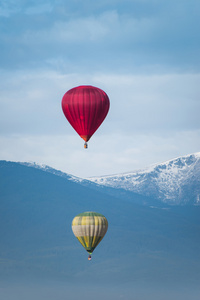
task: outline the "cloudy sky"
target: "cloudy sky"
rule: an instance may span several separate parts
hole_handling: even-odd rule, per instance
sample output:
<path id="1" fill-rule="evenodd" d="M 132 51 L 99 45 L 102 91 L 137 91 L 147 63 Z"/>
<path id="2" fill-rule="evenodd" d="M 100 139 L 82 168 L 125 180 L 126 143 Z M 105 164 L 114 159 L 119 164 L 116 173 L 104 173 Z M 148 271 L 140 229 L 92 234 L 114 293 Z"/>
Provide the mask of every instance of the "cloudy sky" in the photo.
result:
<path id="1" fill-rule="evenodd" d="M 29 0 L 0 0 L 0 160 L 29 161 L 44 164 L 77 176 L 84 177 L 113 174 L 132 171 L 180 156 L 200 151 L 200 41 L 199 37 L 200 19 L 200 0 L 103 0 L 99 1 L 85 0 Z M 65 92 L 73 87 L 84 84 L 94 85 L 104 90 L 110 98 L 111 106 L 106 120 L 91 139 L 87 151 L 83 147 L 83 141 L 72 128 L 64 117 L 61 107 L 61 101 Z"/>

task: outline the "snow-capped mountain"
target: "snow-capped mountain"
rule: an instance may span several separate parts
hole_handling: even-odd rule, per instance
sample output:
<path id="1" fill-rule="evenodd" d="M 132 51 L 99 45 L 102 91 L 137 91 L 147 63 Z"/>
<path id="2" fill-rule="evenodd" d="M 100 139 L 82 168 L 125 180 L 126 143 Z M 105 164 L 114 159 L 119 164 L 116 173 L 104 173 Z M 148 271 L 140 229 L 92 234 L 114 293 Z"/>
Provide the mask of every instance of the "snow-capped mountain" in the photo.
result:
<path id="1" fill-rule="evenodd" d="M 26 166 L 31 167 L 42 170 L 49 173 L 62 177 L 67 178 L 65 179 L 71 180 L 75 182 L 81 182 L 82 180 L 82 179 L 73 175 L 63 172 L 59 170 L 57 170 L 47 165 L 43 164 L 41 164 L 33 162 L 17 162 L 20 164 Z"/>
<path id="2" fill-rule="evenodd" d="M 141 195 L 153 197 L 156 199 L 169 204 L 189 204 L 200 205 L 200 152 L 197 153 L 177 158 L 163 163 L 157 164 L 145 169 L 133 172 L 107 176 L 87 178 L 89 180 L 100 185 L 134 192 Z"/>
<path id="3" fill-rule="evenodd" d="M 140 196 L 137 204 L 135 201 L 136 193 L 122 190 L 123 198 L 114 196 L 121 193 L 120 189 L 106 187 L 85 181 L 75 182 L 70 175 L 60 173 L 46 166 L 0 161 L 0 260 L 1 264 L 0 273 L 0 291 L 1 299 L 30 299 L 57 299 L 78 299 L 89 293 L 93 287 L 92 299 L 120 299 L 112 294 L 96 296 L 97 291 L 107 290 L 109 285 L 115 291 L 117 286 L 130 290 L 141 285 L 143 292 L 144 284 L 156 290 L 161 285 L 168 291 L 170 284 L 175 288 L 179 289 L 186 284 L 191 286 L 191 293 L 193 296 L 193 290 L 199 288 L 200 260 L 200 221 L 199 217 L 200 206 L 172 206 L 165 209 L 161 207 L 152 207 L 148 205 L 138 205 L 139 201 L 149 197 Z M 71 222 L 76 215 L 85 211 L 96 211 L 105 215 L 109 223 L 109 230 L 105 237 L 95 250 L 91 264 L 87 259 L 88 254 L 74 236 L 71 229 Z M 13 288 L 13 294 L 6 298 L 4 293 L 6 285 L 8 289 Z M 40 290 L 39 294 L 35 294 L 43 284 L 45 290 L 49 291 L 50 296 L 44 297 L 44 290 Z M 80 285 L 80 294 L 74 298 L 74 292 L 77 288 L 77 281 Z M 56 292 L 52 293 L 51 286 L 56 287 Z M 132 291 L 129 297 L 123 299 L 133 299 Z M 16 297 L 16 291 L 20 292 L 20 297 Z M 25 289 L 27 296 L 22 297 Z M 173 299 L 184 299 L 181 296 Z M 66 291 L 59 293 L 65 287 Z M 107 193 L 111 190 L 113 195 Z"/>
<path id="4" fill-rule="evenodd" d="M 133 202 L 144 205 L 155 205 L 162 204 L 186 205 L 184 204 L 200 205 L 200 152 L 177 158 L 169 161 L 151 166 L 142 170 L 114 175 L 100 176 L 83 179 L 54 169 L 48 166 L 34 163 L 20 163 L 20 164 L 40 169 L 44 171 L 67 179 L 80 184 L 103 192 L 112 195 L 123 198 L 125 197 Z"/>

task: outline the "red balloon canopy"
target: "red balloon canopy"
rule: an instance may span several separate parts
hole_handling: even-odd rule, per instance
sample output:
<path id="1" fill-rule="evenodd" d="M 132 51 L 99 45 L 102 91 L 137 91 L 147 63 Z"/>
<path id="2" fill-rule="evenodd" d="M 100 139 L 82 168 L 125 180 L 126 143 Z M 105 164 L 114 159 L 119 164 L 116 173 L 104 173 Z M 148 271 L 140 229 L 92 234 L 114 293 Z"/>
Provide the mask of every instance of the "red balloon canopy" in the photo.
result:
<path id="1" fill-rule="evenodd" d="M 104 120 L 109 110 L 110 103 L 107 94 L 102 90 L 96 87 L 90 86 L 78 86 L 67 91 L 64 95 L 62 99 L 62 108 L 65 116 L 71 125 L 75 130 L 81 137 L 86 142 L 88 141 Z"/>

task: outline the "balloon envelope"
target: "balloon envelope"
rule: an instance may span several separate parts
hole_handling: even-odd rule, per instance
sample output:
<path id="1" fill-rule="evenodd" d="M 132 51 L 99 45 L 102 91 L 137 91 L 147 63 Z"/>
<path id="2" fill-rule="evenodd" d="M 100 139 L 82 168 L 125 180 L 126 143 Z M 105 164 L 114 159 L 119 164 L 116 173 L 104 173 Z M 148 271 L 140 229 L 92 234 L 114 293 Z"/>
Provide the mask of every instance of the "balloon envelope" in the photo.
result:
<path id="1" fill-rule="evenodd" d="M 108 222 L 106 218 L 101 214 L 94 212 L 86 212 L 79 214 L 73 219 L 72 224 L 72 230 L 75 236 L 86 250 L 87 252 L 91 254 L 103 238 L 107 231 L 108 226 Z"/>
<path id="2" fill-rule="evenodd" d="M 109 99 L 106 93 L 102 90 L 96 87 L 90 86 L 78 86 L 67 91 L 64 95 L 62 99 L 62 106 L 63 112 L 65 116 L 71 125 L 80 136 L 87 142 L 98 128 L 104 120 L 109 110 L 110 104 Z"/>

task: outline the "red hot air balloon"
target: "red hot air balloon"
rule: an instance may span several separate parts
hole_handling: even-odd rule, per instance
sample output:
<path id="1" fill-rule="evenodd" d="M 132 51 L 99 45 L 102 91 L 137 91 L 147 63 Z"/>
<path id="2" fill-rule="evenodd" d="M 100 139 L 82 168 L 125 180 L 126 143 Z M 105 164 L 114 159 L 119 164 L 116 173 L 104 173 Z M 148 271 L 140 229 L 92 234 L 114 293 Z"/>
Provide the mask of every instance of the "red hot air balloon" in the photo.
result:
<path id="1" fill-rule="evenodd" d="M 84 148 L 87 148 L 87 143 L 91 137 L 99 127 L 104 120 L 108 112 L 110 104 L 109 99 L 106 93 L 102 90 L 96 87 L 90 86 L 78 86 L 67 91 L 64 95 L 62 99 L 62 108 L 65 116 L 71 125 L 80 136 L 85 142 Z"/>

